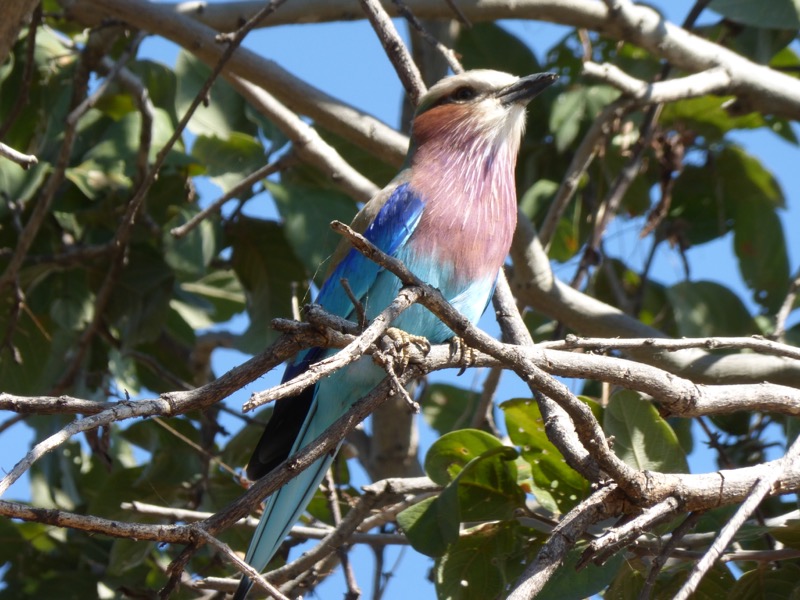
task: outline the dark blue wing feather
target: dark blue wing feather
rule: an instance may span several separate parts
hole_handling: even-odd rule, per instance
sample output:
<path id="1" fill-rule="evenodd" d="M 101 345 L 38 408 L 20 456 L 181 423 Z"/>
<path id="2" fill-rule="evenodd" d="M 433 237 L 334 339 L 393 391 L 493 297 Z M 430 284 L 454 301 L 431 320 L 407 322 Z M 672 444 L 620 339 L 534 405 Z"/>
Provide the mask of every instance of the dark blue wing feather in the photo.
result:
<path id="1" fill-rule="evenodd" d="M 287 458 L 309 411 L 316 390 L 315 386 L 302 391 L 298 396 L 277 401 L 272 415 L 247 467 L 248 477 L 253 480 L 262 477 Z M 394 254 L 408 239 L 419 221 L 424 206 L 422 200 L 405 183 L 396 188 L 365 232 L 365 237 L 385 253 Z M 346 277 L 354 295 L 363 302 L 378 278 L 381 268 L 352 248 L 323 285 L 316 301 L 328 311 L 343 318 L 351 318 L 354 311 L 353 305 L 340 283 L 341 277 Z M 326 349 L 313 348 L 300 354 L 288 366 L 283 378 L 284 382 L 293 378 L 324 357 Z"/>
<path id="2" fill-rule="evenodd" d="M 411 189 L 407 182 L 396 188 L 365 232 L 364 236 L 386 254 L 393 255 L 409 238 L 419 221 L 424 207 L 423 201 Z M 337 266 L 323 285 L 316 301 L 329 312 L 345 318 L 351 317 L 354 311 L 352 303 L 339 281 L 345 276 L 356 298 L 362 301 L 374 283 L 381 269 L 378 265 L 366 258 L 355 249 L 351 250 Z"/>

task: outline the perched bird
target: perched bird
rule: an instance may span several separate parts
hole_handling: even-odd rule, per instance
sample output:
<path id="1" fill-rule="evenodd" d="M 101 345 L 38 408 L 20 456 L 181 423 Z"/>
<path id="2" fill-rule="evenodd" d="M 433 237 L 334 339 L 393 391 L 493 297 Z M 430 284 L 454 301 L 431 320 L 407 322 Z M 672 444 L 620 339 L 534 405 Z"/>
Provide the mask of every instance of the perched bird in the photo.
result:
<path id="1" fill-rule="evenodd" d="M 514 173 L 528 102 L 558 78 L 549 72 L 521 78 L 492 70 L 474 70 L 443 79 L 423 95 L 413 121 L 410 148 L 404 169 L 369 204 L 377 213 L 363 235 L 384 252 L 401 260 L 415 275 L 440 290 L 452 305 L 475 323 L 488 305 L 499 271 L 507 255 L 516 223 L 517 206 Z M 310 443 L 383 379 L 385 373 L 366 356 L 296 396 L 279 401 L 246 469 L 250 479 L 261 478 L 293 453 Z M 339 281 L 345 277 L 369 319 L 373 318 L 394 299 L 401 287 L 401 281 L 352 249 L 333 270 L 322 287 L 316 301 L 330 313 L 353 320 L 355 308 Z M 247 563 L 262 572 L 287 534 L 305 509 L 333 459 L 327 455 L 274 493 L 268 500 L 246 556 Z M 416 305 L 402 313 L 392 326 L 439 344 L 454 334 L 426 308 Z M 286 369 L 285 382 L 335 351 L 315 348 L 300 354 Z M 236 600 L 244 599 L 253 583 L 245 576 L 235 595 Z"/>

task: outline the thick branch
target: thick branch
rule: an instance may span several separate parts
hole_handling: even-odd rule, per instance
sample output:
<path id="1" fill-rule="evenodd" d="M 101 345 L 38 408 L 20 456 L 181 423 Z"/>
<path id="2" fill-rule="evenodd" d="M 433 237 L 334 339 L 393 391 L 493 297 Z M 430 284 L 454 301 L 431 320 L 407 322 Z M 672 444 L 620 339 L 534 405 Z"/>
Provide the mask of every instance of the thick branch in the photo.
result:
<path id="1" fill-rule="evenodd" d="M 749 107 L 765 114 L 775 114 L 794 119 L 800 119 L 800 80 L 753 62 L 725 48 L 691 33 L 664 18 L 649 6 L 627 3 L 621 10 L 611 11 L 605 3 L 594 0 L 521 0 L 513 3 L 506 0 L 461 0 L 457 6 L 473 22 L 512 18 L 540 20 L 593 30 L 614 39 L 632 42 L 680 69 L 693 73 L 721 67 L 730 75 L 734 92 L 747 98 Z M 359 0 L 343 0 L 333 3 L 326 0 L 294 0 L 269 24 L 274 25 L 292 23 L 349 20 L 359 15 Z M 231 28 L 236 19 L 253 12 L 261 4 L 255 0 L 221 5 L 204 2 L 187 2 L 171 5 L 174 10 L 191 15 L 217 28 Z M 451 19 L 453 14 L 446 3 L 433 0 L 408 0 L 404 3 L 421 19 Z M 396 8 L 387 2 L 386 7 L 390 14 L 397 15 Z"/>

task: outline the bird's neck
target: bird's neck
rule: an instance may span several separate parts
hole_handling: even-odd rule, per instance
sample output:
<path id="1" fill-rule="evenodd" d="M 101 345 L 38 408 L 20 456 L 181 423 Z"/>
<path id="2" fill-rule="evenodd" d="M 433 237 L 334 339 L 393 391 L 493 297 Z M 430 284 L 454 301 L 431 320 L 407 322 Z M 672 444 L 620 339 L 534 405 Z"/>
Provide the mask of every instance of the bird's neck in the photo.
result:
<path id="1" fill-rule="evenodd" d="M 453 278 L 463 281 L 486 277 L 495 277 L 508 252 L 516 223 L 517 209 L 514 170 L 519 143 L 518 135 L 504 138 L 463 134 L 457 134 L 430 139 L 416 148 L 412 160 L 411 186 L 425 202 L 425 211 L 414 235 L 417 252 L 426 252 L 451 270 Z"/>

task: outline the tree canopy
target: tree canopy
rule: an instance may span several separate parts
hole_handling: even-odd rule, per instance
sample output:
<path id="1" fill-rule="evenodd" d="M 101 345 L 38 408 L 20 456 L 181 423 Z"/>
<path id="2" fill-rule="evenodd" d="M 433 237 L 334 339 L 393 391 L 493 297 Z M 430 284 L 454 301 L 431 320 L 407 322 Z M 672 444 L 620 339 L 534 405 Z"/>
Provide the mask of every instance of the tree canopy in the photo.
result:
<path id="1" fill-rule="evenodd" d="M 0 35 L 0 422 L 5 477 L 0 482 L 2 598 L 210 597 L 235 589 L 239 569 L 232 555 L 246 548 L 259 502 L 303 465 L 347 440 L 335 466 L 267 578 L 288 598 L 306 593 L 341 568 L 347 575 L 336 594 L 368 588 L 376 600 L 396 586 L 387 547 L 408 545 L 425 558 L 438 599 L 563 598 L 783 597 L 797 593 L 800 553 L 795 495 L 800 486 L 796 416 L 800 414 L 800 265 L 790 249 L 800 231 L 796 202 L 779 184 L 766 157 L 741 142 L 740 133 L 759 129 L 797 155 L 800 113 L 800 7 L 793 1 L 698 0 L 677 25 L 651 7 L 622 0 L 525 0 L 377 2 L 373 0 L 155 3 L 139 0 L 7 0 Z M 343 237 L 358 246 L 358 237 L 332 220 L 364 227 L 356 213 L 403 165 L 412 105 L 424 89 L 449 72 L 488 67 L 521 75 L 550 70 L 561 77 L 530 109 L 517 169 L 520 223 L 493 301 L 498 337 L 464 323 L 432 290 L 402 274 L 411 301 L 422 303 L 460 335 L 466 348 L 437 347 L 413 356 L 319 441 L 250 488 L 240 473 L 282 388 L 265 389 L 261 378 L 306 346 L 346 347 L 342 357 L 386 352 L 382 331 L 333 320 L 309 303 Z M 399 78 L 406 92 L 399 131 L 274 62 L 248 41 L 255 31 L 355 20 L 373 28 L 392 63 L 376 79 Z M 714 258 L 740 274 L 743 286 L 693 277 L 699 249 L 727 239 Z M 519 25 L 545 21 L 566 26 L 551 46 L 534 48 Z M 164 64 L 142 49 L 147 39 L 163 39 L 181 47 L 174 64 Z M 654 263 L 667 252 L 682 265 L 678 282 L 660 281 Z M 648 252 L 635 258 L 608 249 L 622 229 Z M 253 356 L 223 373 L 215 356 L 221 348 Z M 258 390 L 243 413 L 223 401 L 243 388 Z M 34 432 L 30 451 L 7 441 L 21 427 Z M 6 489 L 27 475 L 30 495 L 9 500 Z M 370 547 L 375 564 L 348 560 L 348 548 Z M 446 368 L 467 368 L 476 377 L 427 377 Z M 691 472 L 690 463 L 699 453 L 714 472 Z M 291 546 L 326 537 L 302 556 Z M 512 389 L 502 383 L 515 375 L 525 384 Z"/>

